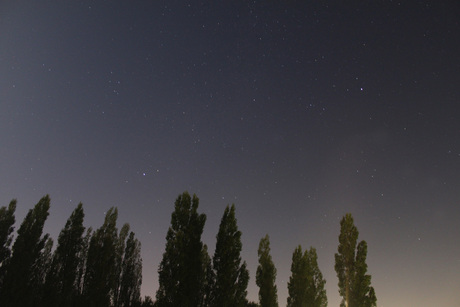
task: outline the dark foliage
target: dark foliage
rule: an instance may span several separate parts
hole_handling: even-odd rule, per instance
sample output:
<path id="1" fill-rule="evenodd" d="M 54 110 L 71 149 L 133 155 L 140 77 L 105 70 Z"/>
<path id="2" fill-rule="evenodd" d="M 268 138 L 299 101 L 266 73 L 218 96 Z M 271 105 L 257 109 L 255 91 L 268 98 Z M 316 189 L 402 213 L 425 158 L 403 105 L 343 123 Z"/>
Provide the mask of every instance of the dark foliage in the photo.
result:
<path id="1" fill-rule="evenodd" d="M 276 269 L 272 260 L 270 253 L 270 243 L 268 233 L 265 237 L 260 240 L 258 251 L 259 266 L 258 266 L 256 274 L 256 283 L 259 288 L 259 302 L 261 307 L 278 307 L 277 288 L 275 283 L 276 277 Z"/>
<path id="2" fill-rule="evenodd" d="M 141 244 L 135 237 L 134 233 L 131 231 L 127 240 L 122 262 L 122 267 L 120 277 L 119 293 L 117 303 L 116 305 L 120 307 L 136 306 L 140 304 L 140 293 L 142 281 L 142 262 L 140 253 L 141 251 Z"/>
<path id="3" fill-rule="evenodd" d="M 11 255 L 11 251 L 10 247 L 12 242 L 13 236 L 12 234 L 14 230 L 15 217 L 14 215 L 16 208 L 16 200 L 12 200 L 8 207 L 1 207 L 0 210 L 0 290 L 2 287 L 3 282 L 6 272 L 6 268 L 10 259 Z"/>
<path id="4" fill-rule="evenodd" d="M 276 269 L 272 260 L 268 235 L 261 239 L 258 250 L 259 265 L 256 274 L 256 283 L 259 287 L 259 304 L 246 301 L 249 273 L 240 255 L 242 250 L 241 233 L 238 229 L 234 205 L 226 207 L 220 224 L 213 259 L 209 256 L 207 246 L 200 240 L 207 217 L 197 212 L 199 199 L 185 192 L 177 197 L 166 239 L 166 248 L 158 271 L 160 287 L 156 293 L 156 303 L 149 297 L 141 298 L 142 270 L 141 245 L 127 223 L 118 232 L 117 225 L 118 211 L 114 207 L 107 211 L 103 225 L 93 233 L 91 226 L 85 233 L 83 207 L 81 202 L 72 213 L 59 235 L 56 248 L 53 253 L 53 241 L 47 234 L 42 235 L 44 224 L 48 216 L 50 199 L 47 194 L 27 214 L 17 232 L 17 237 L 11 249 L 15 219 L 16 201 L 12 200 L 8 207 L 0 207 L 0 306 L 26 307 L 31 306 L 60 306 L 155 307 L 172 306 L 199 307 L 245 307 L 250 306 L 277 307 Z M 375 291 L 371 285 L 371 276 L 367 274 L 367 244 L 364 240 L 358 243 L 358 231 L 354 224 L 351 214 L 346 214 L 342 220 L 338 251 L 335 255 L 335 268 L 339 281 L 339 292 L 342 297 L 341 306 L 354 307 L 376 307 Z M 293 252 L 291 270 L 292 274 L 288 283 L 288 307 L 327 307 L 327 300 L 324 280 L 318 266 L 316 250 L 311 248 L 303 253 L 300 245 Z"/>
<path id="5" fill-rule="evenodd" d="M 308 251 L 307 249 L 302 255 L 302 249 L 300 244 L 295 250 L 292 257 L 291 274 L 292 274 L 288 283 L 288 290 L 289 294 L 287 302 L 287 307 L 303 307 L 307 306 L 316 307 L 327 307 L 327 301 L 326 292 L 324 288 L 325 282 L 317 264 L 317 256 L 316 251 L 313 247 Z"/>
<path id="6" fill-rule="evenodd" d="M 206 219 L 205 214 L 198 214 L 199 199 L 194 194 L 192 198 L 186 191 L 183 194 L 179 195 L 175 202 L 175 209 L 171 217 L 171 225 L 167 233 L 166 240 L 166 248 L 158 270 L 159 276 L 159 288 L 156 295 L 157 300 L 156 306 L 172 306 L 194 307 L 199 306 L 202 302 L 205 289 L 206 268 L 206 255 L 202 256 L 206 248 L 201 241 L 201 237 Z"/>
<path id="7" fill-rule="evenodd" d="M 374 289 L 370 286 L 371 282 L 371 276 L 366 274 L 367 270 L 366 258 L 367 256 L 367 242 L 361 241 L 357 246 L 357 242 L 359 233 L 355 225 L 351 214 L 346 214 L 342 219 L 340 223 L 341 227 L 341 231 L 339 237 L 338 253 L 335 254 L 335 268 L 339 281 L 339 292 L 342 297 L 341 307 L 376 307 L 376 298 Z"/>
<path id="8" fill-rule="evenodd" d="M 81 202 L 72 213 L 58 237 L 58 244 L 52 260 L 51 267 L 47 275 L 45 287 L 45 295 L 42 299 L 47 306 L 70 306 L 72 302 L 76 301 L 79 295 L 78 284 L 78 268 L 81 261 L 82 251 L 84 247 L 84 240 L 83 236 L 85 229 L 83 225 L 84 213 Z"/>
<path id="9" fill-rule="evenodd" d="M 43 250 L 48 239 L 48 235 L 42 236 L 43 227 L 48 215 L 48 211 L 50 206 L 50 199 L 47 194 L 29 211 L 17 232 L 17 238 L 14 243 L 12 250 L 12 255 L 10 263 L 8 265 L 3 285 L 1 291 L 1 306 L 34 306 L 39 290 L 35 287 L 41 282 L 36 279 L 41 277 L 41 273 L 36 270 L 40 268 L 41 255 L 44 255 Z"/>
<path id="10" fill-rule="evenodd" d="M 247 294 L 247 287 L 249 279 L 249 273 L 246 267 L 246 262 L 242 263 L 240 254 L 242 249 L 241 237 L 241 233 L 238 229 L 237 225 L 237 221 L 235 217 L 235 207 L 233 204 L 231 207 L 227 206 L 224 212 L 219 228 L 215 252 L 213 259 L 213 267 L 215 274 L 215 278 L 212 290 L 211 306 L 220 307 L 233 307 L 246 306 L 248 303 L 246 298 Z"/>

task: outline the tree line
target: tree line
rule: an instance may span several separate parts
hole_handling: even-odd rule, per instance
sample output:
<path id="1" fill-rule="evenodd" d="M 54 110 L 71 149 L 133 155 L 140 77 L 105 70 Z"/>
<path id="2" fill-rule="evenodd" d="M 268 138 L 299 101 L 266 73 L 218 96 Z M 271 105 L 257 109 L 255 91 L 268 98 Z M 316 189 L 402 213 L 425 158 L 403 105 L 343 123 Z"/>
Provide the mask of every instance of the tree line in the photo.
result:
<path id="1" fill-rule="evenodd" d="M 198 213 L 199 201 L 197 196 L 184 192 L 177 197 L 167 233 L 165 250 L 158 269 L 159 286 L 154 300 L 148 296 L 141 298 L 142 271 L 141 244 L 126 222 L 119 230 L 117 226 L 118 211 L 114 206 L 107 211 L 103 225 L 95 230 L 83 227 L 84 211 L 81 202 L 73 211 L 58 236 L 56 249 L 49 234 L 43 234 L 43 228 L 49 213 L 50 199 L 46 194 L 27 214 L 14 237 L 16 200 L 12 200 L 8 206 L 0 208 L 0 306 L 38 306 L 177 307 L 244 307 L 249 306 L 278 307 L 276 279 L 276 269 L 270 253 L 270 242 L 268 234 L 260 240 L 258 251 L 259 263 L 256 274 L 256 283 L 259 288 L 259 303 L 247 301 L 249 274 L 246 263 L 241 257 L 242 246 L 241 233 L 238 229 L 234 204 L 225 208 L 218 231 L 214 256 L 210 256 L 206 245 L 201 239 L 207 215 Z M 335 269 L 337 273 L 339 292 L 342 298 L 340 307 L 376 307 L 375 291 L 371 285 L 371 276 L 367 274 L 367 242 L 358 240 L 358 232 L 351 214 L 347 214 L 341 219 L 338 251 L 335 255 Z M 316 249 L 312 247 L 303 251 L 300 245 L 293 251 L 287 303 L 287 307 L 327 307 L 326 282 L 318 266 Z"/>

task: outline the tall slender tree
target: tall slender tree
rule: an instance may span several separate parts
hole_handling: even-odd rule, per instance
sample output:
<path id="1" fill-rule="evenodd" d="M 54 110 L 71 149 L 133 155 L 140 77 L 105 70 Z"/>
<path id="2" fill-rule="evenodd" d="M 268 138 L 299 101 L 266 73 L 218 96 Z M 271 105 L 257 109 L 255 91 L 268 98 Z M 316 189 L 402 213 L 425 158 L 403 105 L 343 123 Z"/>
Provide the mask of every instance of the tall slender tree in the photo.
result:
<path id="1" fill-rule="evenodd" d="M 56 249 L 54 253 L 51 268 L 47 277 L 46 284 L 45 301 L 47 306 L 71 306 L 71 303 L 76 301 L 79 294 L 78 285 L 78 269 L 79 263 L 84 260 L 81 259 L 84 246 L 84 236 L 85 227 L 83 226 L 84 214 L 83 206 L 80 202 L 71 214 L 59 235 Z"/>
<path id="2" fill-rule="evenodd" d="M 292 307 L 327 307 L 327 301 L 326 290 L 324 289 L 325 281 L 318 267 L 316 250 L 312 247 L 302 254 L 302 249 L 300 245 L 295 250 L 293 254 L 291 269 L 292 274 L 288 283 L 288 288 L 289 294 L 287 307 Z"/>
<path id="3" fill-rule="evenodd" d="M 258 251 L 259 266 L 258 266 L 256 274 L 256 283 L 259 288 L 259 305 L 262 307 L 278 307 L 277 288 L 275 283 L 276 277 L 276 269 L 271 257 L 270 252 L 270 243 L 268 233 L 265 237 L 260 240 Z"/>
<path id="4" fill-rule="evenodd" d="M 357 250 L 355 266 L 356 272 L 354 286 L 356 290 L 355 298 L 356 306 L 361 307 L 372 307 L 376 306 L 376 297 L 374 288 L 370 286 L 371 282 L 371 276 L 367 274 L 367 266 L 366 262 L 367 252 L 367 244 L 365 241 L 361 241 L 357 246 Z"/>
<path id="5" fill-rule="evenodd" d="M 306 250 L 304 254 L 304 260 L 307 264 L 307 289 L 306 294 L 307 298 L 308 306 L 315 307 L 327 307 L 327 300 L 326 291 L 324 287 L 326 282 L 323 277 L 318 265 L 316 249 L 311 246 L 309 251 Z"/>
<path id="6" fill-rule="evenodd" d="M 118 210 L 113 207 L 107 211 L 103 225 L 98 229 L 91 238 L 88 251 L 87 261 L 84 282 L 83 297 L 84 301 L 87 306 L 110 306 L 113 302 L 113 296 L 116 283 L 116 255 L 117 229 L 116 225 L 118 214 Z"/>
<path id="7" fill-rule="evenodd" d="M 2 287 L 4 278 L 6 273 L 6 269 L 11 256 L 11 251 L 10 247 L 13 239 L 13 235 L 12 234 L 14 230 L 16 204 L 16 200 L 14 199 L 10 202 L 8 207 L 4 206 L 0 208 L 0 290 Z"/>
<path id="8" fill-rule="evenodd" d="M 1 293 L 0 302 L 0 306 L 35 306 L 33 300 L 35 291 L 33 273 L 49 235 L 47 234 L 42 237 L 43 227 L 49 213 L 50 199 L 47 194 L 30 210 L 24 219 L 17 233 L 17 237 L 12 248 L 12 255 L 10 263 L 8 266 Z"/>
<path id="9" fill-rule="evenodd" d="M 335 254 L 335 268 L 339 281 L 339 292 L 342 297 L 341 307 L 376 307 L 376 298 L 374 289 L 370 286 L 371 282 L 371 276 L 366 274 L 367 270 L 366 258 L 367 256 L 367 242 L 361 241 L 357 246 L 357 242 L 359 233 L 354 223 L 352 215 L 348 213 L 342 219 L 340 223 L 341 229 L 339 239 L 338 253 Z"/>
<path id="10" fill-rule="evenodd" d="M 227 206 L 224 212 L 219 228 L 215 252 L 213 259 L 213 268 L 215 272 L 215 278 L 212 295 L 212 306 L 221 307 L 238 307 L 247 305 L 247 287 L 249 279 L 249 273 L 246 267 L 246 262 L 241 263 L 241 258 L 240 254 L 242 249 L 241 237 L 241 233 L 238 229 L 237 225 L 237 221 L 235 217 L 235 207 L 233 204 L 231 207 Z"/>
<path id="11" fill-rule="evenodd" d="M 135 233 L 131 231 L 127 240 L 123 258 L 118 301 L 118 306 L 123 307 L 138 306 L 141 302 L 141 297 L 140 293 L 142 281 L 142 261 L 140 253 L 141 253 L 141 244 L 135 237 Z"/>
<path id="12" fill-rule="evenodd" d="M 299 245 L 293 252 L 291 268 L 291 276 L 288 283 L 288 291 L 289 295 L 287 299 L 287 307 L 302 307 L 306 306 L 307 299 L 306 296 L 306 290 L 308 286 L 308 272 L 307 264 L 303 255 L 301 246 Z"/>
<path id="13" fill-rule="evenodd" d="M 199 199 L 196 195 L 190 196 L 189 192 L 185 192 L 179 195 L 175 202 L 175 209 L 171 217 L 171 225 L 168 230 L 166 238 L 166 246 L 164 254 L 158 270 L 159 276 L 159 288 L 156 294 L 157 301 L 155 305 L 161 307 L 168 306 L 174 306 L 193 307 L 198 306 L 202 300 L 204 282 L 206 275 L 203 263 L 203 251 L 204 247 L 201 238 L 206 219 L 205 214 L 198 214 Z"/>

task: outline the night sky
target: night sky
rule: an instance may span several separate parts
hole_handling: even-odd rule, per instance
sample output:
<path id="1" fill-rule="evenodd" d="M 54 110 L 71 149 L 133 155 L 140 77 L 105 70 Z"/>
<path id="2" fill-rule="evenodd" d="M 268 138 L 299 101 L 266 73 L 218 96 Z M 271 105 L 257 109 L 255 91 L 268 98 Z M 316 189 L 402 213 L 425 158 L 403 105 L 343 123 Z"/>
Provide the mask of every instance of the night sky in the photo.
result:
<path id="1" fill-rule="evenodd" d="M 176 197 L 185 190 L 200 197 L 199 211 L 207 215 L 203 238 L 213 255 L 218 227 L 226 205 L 234 203 L 243 243 L 242 259 L 247 261 L 250 274 L 248 299 L 258 301 L 255 280 L 258 242 L 267 232 L 270 236 L 273 259 L 278 270 L 277 283 L 280 306 L 285 306 L 292 254 L 296 246 L 316 246 L 330 306 L 339 306 L 338 282 L 334 268 L 334 254 L 338 249 L 339 221 L 346 212 L 352 213 L 361 238 L 368 242 L 368 267 L 380 306 L 460 306 L 460 5 L 455 1 L 346 1 L 341 5 L 327 1 L 8 1 L 0 3 L 0 207 L 17 197 L 16 230 L 26 214 L 44 194 L 51 194 L 51 211 L 44 229 L 55 239 L 79 201 L 85 206 L 85 226 L 99 228 L 109 207 L 119 208 L 119 227 L 127 221 L 142 243 L 143 271 L 143 295 L 154 296 L 158 286 L 157 270 L 165 247 L 165 238 Z"/>

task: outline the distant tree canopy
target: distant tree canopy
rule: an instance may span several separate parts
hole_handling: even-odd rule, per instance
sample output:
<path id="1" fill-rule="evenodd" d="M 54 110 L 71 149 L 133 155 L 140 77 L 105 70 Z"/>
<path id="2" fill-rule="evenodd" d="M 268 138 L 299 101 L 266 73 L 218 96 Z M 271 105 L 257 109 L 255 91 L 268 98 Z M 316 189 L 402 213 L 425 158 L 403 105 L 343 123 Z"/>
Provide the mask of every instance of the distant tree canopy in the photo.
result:
<path id="1" fill-rule="evenodd" d="M 249 278 L 246 262 L 241 258 L 242 244 L 241 239 L 242 233 L 238 229 L 234 205 L 226 205 L 216 238 L 216 247 L 212 259 L 201 239 L 207 216 L 198 212 L 199 200 L 197 196 L 184 192 L 177 197 L 171 217 L 171 224 L 167 232 L 165 251 L 158 269 L 159 283 L 155 302 L 149 297 L 141 298 L 142 271 L 141 244 L 127 223 L 117 228 L 118 210 L 114 206 L 106 212 L 103 224 L 96 231 L 83 225 L 85 215 L 81 202 L 73 211 L 59 234 L 56 247 L 53 251 L 53 241 L 48 234 L 43 234 L 43 228 L 49 213 L 50 199 L 47 194 L 27 213 L 18 230 L 15 241 L 13 235 L 15 220 L 16 200 L 12 200 L 7 207 L 0 207 L 0 306 L 13 307 L 45 306 L 100 307 L 161 307 L 165 306 L 204 307 L 278 307 L 276 279 L 276 269 L 271 256 L 270 241 L 268 234 L 260 240 L 258 251 L 259 264 L 256 273 L 256 283 L 259 288 L 259 303 L 247 301 L 247 289 Z M 339 281 L 339 292 L 342 297 L 341 307 L 376 307 L 375 291 L 371 285 L 371 276 L 367 274 L 367 243 L 363 241 L 357 243 L 358 231 L 350 214 L 346 214 L 341 221 L 338 251 L 335 255 L 335 268 Z M 324 279 L 318 265 L 316 249 L 312 247 L 303 253 L 300 244 L 294 251 L 292 258 L 291 275 L 288 285 L 287 307 L 327 307 L 327 302 Z"/>

